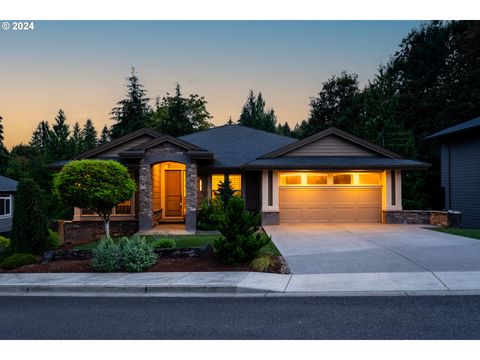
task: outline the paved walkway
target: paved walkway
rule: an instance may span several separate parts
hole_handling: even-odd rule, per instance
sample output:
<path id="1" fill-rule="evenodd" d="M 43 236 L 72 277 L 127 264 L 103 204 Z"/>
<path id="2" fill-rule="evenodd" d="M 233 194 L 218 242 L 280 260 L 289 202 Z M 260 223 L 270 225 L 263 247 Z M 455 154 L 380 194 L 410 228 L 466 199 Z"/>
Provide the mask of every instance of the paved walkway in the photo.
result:
<path id="1" fill-rule="evenodd" d="M 388 273 L 474 271 L 480 271 L 480 240 L 446 234 L 429 230 L 417 225 L 369 224 L 283 224 L 275 226 L 265 226 L 265 231 L 272 236 L 273 241 L 285 258 L 291 270 L 295 274 L 371 273 Z"/>
<path id="2" fill-rule="evenodd" d="M 441 272 L 433 273 L 427 272 L 332 274 L 306 274 L 292 275 L 246 272 L 238 272 L 182 273 L 178 272 L 164 273 L 102 273 L 0 274 L 0 295 L 117 295 L 128 295 L 137 296 L 210 294 L 231 295 L 296 295 L 300 294 L 321 295 L 379 295 L 453 294 L 464 293 L 480 294 L 480 272 Z"/>

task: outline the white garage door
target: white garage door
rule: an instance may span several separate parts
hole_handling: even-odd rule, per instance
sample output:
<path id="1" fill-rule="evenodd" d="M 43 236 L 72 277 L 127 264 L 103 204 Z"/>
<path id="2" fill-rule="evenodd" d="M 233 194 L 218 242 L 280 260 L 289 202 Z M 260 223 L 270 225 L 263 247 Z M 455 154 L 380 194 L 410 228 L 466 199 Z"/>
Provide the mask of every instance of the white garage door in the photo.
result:
<path id="1" fill-rule="evenodd" d="M 323 188 L 301 188 L 289 187 L 289 188 L 279 188 L 280 223 L 298 223 L 343 222 L 381 222 L 381 187 L 363 188 L 337 188 L 333 187 Z"/>

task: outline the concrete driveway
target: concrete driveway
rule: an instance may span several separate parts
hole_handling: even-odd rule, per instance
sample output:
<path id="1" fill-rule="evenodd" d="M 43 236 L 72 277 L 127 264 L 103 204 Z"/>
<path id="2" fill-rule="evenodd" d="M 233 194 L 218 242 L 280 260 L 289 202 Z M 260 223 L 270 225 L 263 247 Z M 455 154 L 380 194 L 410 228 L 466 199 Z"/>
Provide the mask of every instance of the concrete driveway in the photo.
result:
<path id="1" fill-rule="evenodd" d="M 272 236 L 273 241 L 285 258 L 291 270 L 295 274 L 361 273 L 384 272 L 427 272 L 450 271 L 480 271 L 480 240 L 451 235 L 429 230 L 417 225 L 369 224 L 284 224 L 275 226 L 264 226 L 266 232 Z"/>

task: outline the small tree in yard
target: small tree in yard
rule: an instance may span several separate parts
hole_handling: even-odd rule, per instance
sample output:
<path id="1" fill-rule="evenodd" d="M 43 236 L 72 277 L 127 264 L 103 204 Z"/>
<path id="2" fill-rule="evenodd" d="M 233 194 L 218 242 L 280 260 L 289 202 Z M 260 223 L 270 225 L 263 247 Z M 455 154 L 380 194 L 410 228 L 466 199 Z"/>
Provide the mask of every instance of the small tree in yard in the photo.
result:
<path id="1" fill-rule="evenodd" d="M 216 255 L 223 261 L 230 264 L 244 262 L 252 259 L 259 251 L 264 246 L 269 242 L 269 237 L 263 234 L 257 232 L 261 224 L 261 215 L 256 213 L 250 212 L 245 209 L 245 203 L 243 199 L 239 197 L 233 196 L 228 201 L 228 203 L 223 212 L 219 217 L 218 226 L 217 228 L 223 236 L 215 240 L 213 245 Z"/>
<path id="2" fill-rule="evenodd" d="M 234 191 L 232 187 L 231 182 L 227 176 L 224 181 L 219 183 L 218 188 L 218 189 L 215 193 L 215 194 L 220 200 L 223 203 L 224 207 L 227 206 L 229 199 L 234 196 Z"/>
<path id="3" fill-rule="evenodd" d="M 14 252 L 40 254 L 48 248 L 48 240 L 49 236 L 47 212 L 44 194 L 37 184 L 33 180 L 24 178 L 20 181 L 17 188 L 17 192 L 15 198 L 15 205 L 12 223 L 12 238 L 11 247 Z"/>
<path id="4" fill-rule="evenodd" d="M 106 237 L 110 237 L 109 224 L 112 211 L 115 206 L 121 202 L 130 199 L 135 190 L 135 183 L 131 178 L 127 168 L 115 161 L 111 160 L 79 160 L 70 162 L 55 176 L 54 183 L 54 190 L 65 204 L 70 206 L 91 209 L 93 210 L 100 216 L 104 223 Z"/>

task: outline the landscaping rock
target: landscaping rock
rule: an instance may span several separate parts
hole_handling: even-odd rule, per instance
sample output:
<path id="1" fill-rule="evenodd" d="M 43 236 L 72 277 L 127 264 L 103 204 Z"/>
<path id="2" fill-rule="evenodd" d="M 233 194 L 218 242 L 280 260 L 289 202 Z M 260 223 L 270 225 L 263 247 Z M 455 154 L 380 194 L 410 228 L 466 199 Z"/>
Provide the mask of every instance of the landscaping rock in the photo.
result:
<path id="1" fill-rule="evenodd" d="M 55 251 L 51 250 L 47 250 L 49 251 L 45 251 L 42 255 L 42 263 L 46 264 L 55 259 Z"/>
<path id="2" fill-rule="evenodd" d="M 201 258 L 208 258 L 213 256 L 214 252 L 214 251 L 213 247 L 209 244 L 208 244 L 203 247 L 199 249 L 198 256 Z"/>
<path id="3" fill-rule="evenodd" d="M 93 252 L 90 250 L 56 250 L 55 253 L 55 260 L 88 260 L 92 258 L 93 258 Z"/>

